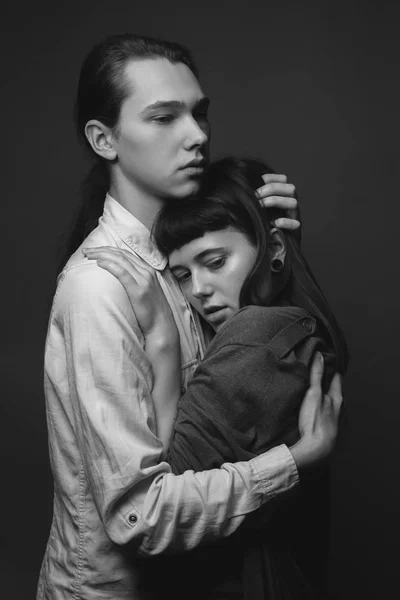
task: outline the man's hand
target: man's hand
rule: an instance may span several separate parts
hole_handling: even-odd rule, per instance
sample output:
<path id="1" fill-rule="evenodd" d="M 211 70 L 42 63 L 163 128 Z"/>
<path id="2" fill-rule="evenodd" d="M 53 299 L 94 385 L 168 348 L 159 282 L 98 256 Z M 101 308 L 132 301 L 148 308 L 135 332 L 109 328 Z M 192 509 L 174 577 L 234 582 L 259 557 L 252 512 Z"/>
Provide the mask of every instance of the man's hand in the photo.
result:
<path id="1" fill-rule="evenodd" d="M 301 438 L 290 450 L 299 469 L 313 466 L 326 459 L 331 453 L 335 445 L 338 429 L 339 416 L 343 400 L 340 374 L 336 373 L 333 378 L 327 394 L 323 394 L 321 385 L 324 367 L 322 354 L 317 353 L 312 363 L 310 375 L 310 386 L 304 398 L 300 409 L 298 425 Z"/>
<path id="2" fill-rule="evenodd" d="M 287 182 L 287 176 L 280 174 L 266 174 L 262 176 L 265 184 L 257 190 L 256 193 L 260 200 L 261 205 L 265 207 L 273 207 L 282 209 L 287 212 L 287 217 L 278 218 L 275 222 L 275 226 L 284 229 L 295 230 L 300 227 L 298 204 L 296 197 L 296 190 L 294 185 Z"/>

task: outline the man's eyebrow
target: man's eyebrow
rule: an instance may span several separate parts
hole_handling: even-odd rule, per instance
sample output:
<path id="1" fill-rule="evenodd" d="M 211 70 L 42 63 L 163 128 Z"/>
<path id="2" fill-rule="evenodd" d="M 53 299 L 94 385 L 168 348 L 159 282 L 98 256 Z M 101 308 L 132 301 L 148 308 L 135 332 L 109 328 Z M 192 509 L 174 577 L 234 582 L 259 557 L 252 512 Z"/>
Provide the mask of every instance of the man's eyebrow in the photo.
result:
<path id="1" fill-rule="evenodd" d="M 183 102 L 173 100 L 169 101 L 158 101 L 149 105 L 143 109 L 142 113 L 146 113 L 152 111 L 152 110 L 177 108 L 181 108 L 184 106 Z"/>
<path id="2" fill-rule="evenodd" d="M 185 104 L 181 101 L 175 100 L 165 101 L 161 100 L 153 103 L 149 105 L 143 109 L 142 114 L 150 112 L 154 110 L 167 109 L 180 109 L 184 108 Z M 194 105 L 193 110 L 200 108 L 207 108 L 210 103 L 210 99 L 207 97 L 202 97 L 196 101 Z"/>

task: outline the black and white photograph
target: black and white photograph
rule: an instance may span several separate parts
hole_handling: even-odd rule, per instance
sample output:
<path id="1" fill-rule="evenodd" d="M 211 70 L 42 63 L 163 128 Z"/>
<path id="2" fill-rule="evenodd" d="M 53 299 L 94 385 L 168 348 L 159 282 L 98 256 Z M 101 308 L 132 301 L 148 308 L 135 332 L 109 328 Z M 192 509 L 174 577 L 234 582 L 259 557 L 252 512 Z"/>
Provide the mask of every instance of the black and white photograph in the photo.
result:
<path id="1" fill-rule="evenodd" d="M 168 2 L 88 1 L 61 3 L 39 2 L 6 3 L 2 10 L 2 103 L 4 215 L 3 220 L 2 352 L 1 453 L 2 459 L 0 597 L 9 600 L 385 600 L 398 597 L 400 409 L 397 376 L 399 355 L 398 268 L 400 152 L 400 4 L 388 1 L 260 1 Z"/>

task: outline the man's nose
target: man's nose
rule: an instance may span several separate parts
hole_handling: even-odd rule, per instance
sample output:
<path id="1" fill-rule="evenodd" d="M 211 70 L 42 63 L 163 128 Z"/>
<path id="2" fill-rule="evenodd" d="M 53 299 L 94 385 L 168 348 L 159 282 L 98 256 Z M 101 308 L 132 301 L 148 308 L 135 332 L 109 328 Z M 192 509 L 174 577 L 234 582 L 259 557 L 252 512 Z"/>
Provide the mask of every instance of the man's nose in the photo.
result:
<path id="1" fill-rule="evenodd" d="M 194 147 L 200 147 L 205 146 L 208 142 L 210 129 L 208 123 L 209 122 L 197 121 L 193 116 L 189 116 L 188 119 L 186 137 L 186 149 L 190 149 Z"/>

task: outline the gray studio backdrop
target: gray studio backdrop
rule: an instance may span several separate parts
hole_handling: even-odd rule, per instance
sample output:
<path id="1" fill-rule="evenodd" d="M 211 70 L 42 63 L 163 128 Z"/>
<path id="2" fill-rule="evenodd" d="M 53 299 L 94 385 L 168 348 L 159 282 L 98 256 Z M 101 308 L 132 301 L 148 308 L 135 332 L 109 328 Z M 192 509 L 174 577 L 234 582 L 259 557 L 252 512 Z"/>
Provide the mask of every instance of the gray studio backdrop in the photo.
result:
<path id="1" fill-rule="evenodd" d="M 342 600 L 390 598 L 396 581 L 397 515 L 400 502 L 397 481 L 399 446 L 398 338 L 400 333 L 396 287 L 399 231 L 398 70 L 397 26 L 399 14 L 396 3 L 220 2 L 208 3 L 154 2 L 68 2 L 63 9 L 55 3 L 11 4 L 2 25 L 2 107 L 1 131 L 3 143 L 2 201 L 2 336 L 1 496 L 2 510 L 1 544 L 2 598 L 33 599 L 37 575 L 50 526 L 52 482 L 48 464 L 42 376 L 42 361 L 49 306 L 54 288 L 58 250 L 77 205 L 79 183 L 86 166 L 74 135 L 71 116 L 74 91 L 81 61 L 91 45 L 107 33 L 130 31 L 172 39 L 191 46 L 200 67 L 202 84 L 212 100 L 213 156 L 234 153 L 263 157 L 296 184 L 301 200 L 304 248 L 348 338 L 352 357 L 346 388 L 348 419 L 334 462 L 332 496 L 332 540 L 329 582 L 332 598 Z"/>

